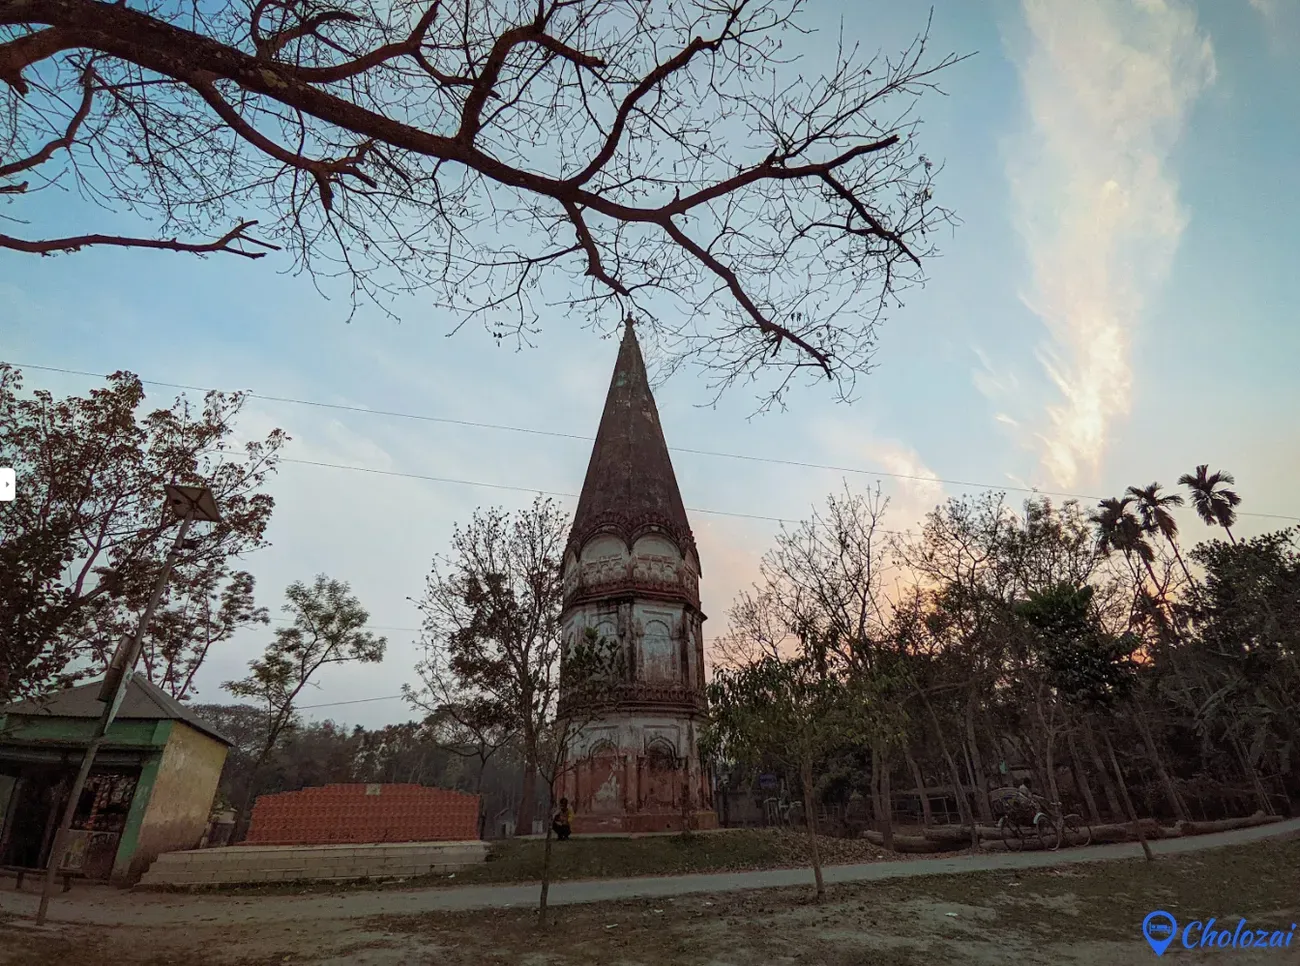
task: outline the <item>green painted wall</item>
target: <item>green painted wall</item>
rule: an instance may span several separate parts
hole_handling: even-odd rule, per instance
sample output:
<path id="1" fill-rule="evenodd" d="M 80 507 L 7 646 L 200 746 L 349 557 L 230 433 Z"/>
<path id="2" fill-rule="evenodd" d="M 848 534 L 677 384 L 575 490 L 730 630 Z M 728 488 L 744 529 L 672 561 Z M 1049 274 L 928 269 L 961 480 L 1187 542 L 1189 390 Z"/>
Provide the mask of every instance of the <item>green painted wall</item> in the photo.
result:
<path id="1" fill-rule="evenodd" d="M 93 719 L 9 715 L 0 718 L 0 743 L 84 744 L 90 741 L 98 722 Z M 163 747 L 167 740 L 169 721 L 119 720 L 112 723 L 106 736 L 106 746 L 129 748 Z"/>
<path id="2" fill-rule="evenodd" d="M 161 762 L 162 752 L 149 756 L 144 763 L 135 789 L 110 876 L 111 881 L 129 881 L 132 860 L 137 850 L 141 829 L 148 809 Z"/>
<path id="3" fill-rule="evenodd" d="M 160 853 L 196 847 L 206 827 L 227 753 L 227 746 L 181 722 L 167 721 L 117 720 L 110 727 L 103 748 L 146 753 L 114 861 L 111 879 L 118 882 L 134 882 Z M 59 749 L 86 745 L 98 723 L 92 719 L 12 715 L 0 717 L 0 758 L 5 744 L 26 748 Z"/>

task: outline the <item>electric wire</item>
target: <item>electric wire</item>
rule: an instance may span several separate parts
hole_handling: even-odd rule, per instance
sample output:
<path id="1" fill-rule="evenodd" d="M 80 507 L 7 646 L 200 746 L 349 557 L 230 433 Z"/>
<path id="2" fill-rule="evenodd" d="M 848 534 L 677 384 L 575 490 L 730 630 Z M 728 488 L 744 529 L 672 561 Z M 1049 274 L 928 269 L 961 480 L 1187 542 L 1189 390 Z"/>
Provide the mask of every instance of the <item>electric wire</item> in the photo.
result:
<path id="1" fill-rule="evenodd" d="M 731 453 L 712 450 L 669 446 L 670 452 L 692 455 L 820 470 L 951 486 L 1100 502 L 1102 498 L 1095 495 L 916 474 L 907 474 L 860 467 L 843 466 L 759 455 Z M 590 442 L 594 436 L 391 410 L 372 409 L 359 406 L 258 393 L 250 390 L 242 392 L 246 397 L 271 402 L 490 430 Z M 574 494 L 550 492 L 534 488 L 427 476 L 313 461 L 286 458 L 282 462 L 355 470 L 411 478 L 573 498 Z M 106 374 L 68 368 L 5 362 L 16 369 L 24 369 L 98 378 L 108 378 Z M 203 393 L 224 391 L 199 386 L 140 378 L 143 384 Z M 1238 516 L 1300 521 L 1300 516 L 1254 511 L 1238 511 Z M 792 522 L 785 518 L 707 510 L 695 510 L 699 512 L 777 522 Z"/>

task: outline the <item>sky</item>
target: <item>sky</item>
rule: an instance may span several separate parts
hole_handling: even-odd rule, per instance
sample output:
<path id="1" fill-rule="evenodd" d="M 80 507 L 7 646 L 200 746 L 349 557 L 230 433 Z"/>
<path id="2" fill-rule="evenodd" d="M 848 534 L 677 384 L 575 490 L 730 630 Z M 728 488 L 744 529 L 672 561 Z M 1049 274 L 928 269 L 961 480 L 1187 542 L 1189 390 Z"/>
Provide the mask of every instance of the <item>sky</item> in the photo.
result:
<path id="1" fill-rule="evenodd" d="M 784 409 L 753 416 L 753 397 L 739 389 L 716 404 L 701 377 L 686 367 L 657 386 L 658 406 L 702 556 L 706 640 L 722 635 L 735 593 L 751 584 L 781 522 L 802 520 L 833 491 L 879 485 L 891 501 L 885 526 L 911 530 L 944 498 L 998 487 L 1101 498 L 1132 484 L 1173 483 L 1200 462 L 1233 472 L 1247 512 L 1236 532 L 1248 536 L 1299 521 L 1300 413 L 1300 328 L 1294 324 L 1294 268 L 1300 256 L 1300 195 L 1292 189 L 1300 136 L 1300 0 L 991 0 L 935 0 L 932 47 L 967 55 L 920 104 L 922 150 L 941 164 L 935 195 L 960 221 L 939 239 L 940 254 L 882 328 L 876 370 L 859 384 L 852 404 L 837 403 L 825 385 L 796 389 Z M 404 305 L 398 322 L 367 310 L 352 319 L 282 262 L 104 250 L 47 258 L 0 252 L 0 360 L 100 374 L 126 368 L 153 382 L 232 389 L 371 412 L 253 398 L 238 429 L 251 437 L 281 426 L 293 437 L 271 490 L 277 501 L 267 548 L 247 558 L 262 603 L 278 616 L 284 587 L 322 572 L 349 582 L 390 646 L 382 665 L 328 669 L 303 701 L 307 715 L 371 727 L 412 717 L 398 695 L 419 656 L 417 598 L 433 559 L 477 506 L 525 507 L 539 490 L 575 504 L 618 345 L 558 312 L 546 312 L 532 348 L 501 347 L 475 326 L 449 336 L 457 320 L 419 301 Z M 842 31 L 866 49 L 900 50 L 925 23 L 922 5 L 821 0 L 810 5 L 809 54 Z M 270 635 L 261 629 L 242 634 L 208 659 L 196 700 L 229 701 L 220 684 L 242 675 Z M 105 214 L 71 199 L 41 195 L 44 223 L 94 231 Z M 27 386 L 84 394 L 98 379 L 26 368 Z M 838 467 L 833 470 L 681 452 L 688 449 Z M 1188 512 L 1180 520 L 1189 540 L 1212 535 Z M 166 404 L 178 390 L 147 384 L 153 403 Z M 542 433 L 457 425 L 456 419 Z"/>

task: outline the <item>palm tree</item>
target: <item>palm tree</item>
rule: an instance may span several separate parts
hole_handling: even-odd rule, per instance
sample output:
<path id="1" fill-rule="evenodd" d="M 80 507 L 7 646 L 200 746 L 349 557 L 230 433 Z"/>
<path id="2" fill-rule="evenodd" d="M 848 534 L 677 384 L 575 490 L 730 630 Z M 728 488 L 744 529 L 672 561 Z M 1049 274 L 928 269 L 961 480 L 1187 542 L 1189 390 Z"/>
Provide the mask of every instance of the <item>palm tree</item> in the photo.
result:
<path id="1" fill-rule="evenodd" d="M 1097 551 L 1104 556 L 1116 551 L 1121 552 L 1132 567 L 1132 558 L 1136 557 L 1144 564 L 1153 583 L 1158 585 L 1152 566 L 1154 552 L 1146 537 L 1146 531 L 1141 521 L 1130 509 L 1135 500 L 1131 495 L 1120 498 L 1109 498 L 1101 501 L 1097 510 L 1092 512 L 1088 517 L 1097 529 Z"/>
<path id="2" fill-rule="evenodd" d="M 1224 471 L 1208 472 L 1208 464 L 1197 466 L 1194 474 L 1185 474 L 1179 478 L 1179 484 L 1188 487 L 1191 492 L 1191 504 L 1205 524 L 1223 527 L 1232 543 L 1237 543 L 1229 528 L 1236 522 L 1237 514 L 1235 509 L 1241 502 L 1239 495 L 1227 486 L 1235 484 L 1233 475 Z"/>
<path id="3" fill-rule="evenodd" d="M 1147 534 L 1159 533 L 1170 545 L 1189 583 L 1193 580 L 1181 554 L 1177 541 L 1178 526 L 1169 508 L 1182 506 L 1186 503 L 1180 494 L 1161 494 L 1162 486 L 1157 481 L 1143 488 L 1129 486 L 1126 492 L 1136 503 L 1141 526 Z"/>
<path id="4" fill-rule="evenodd" d="M 1131 495 L 1103 500 L 1089 518 L 1097 529 L 1097 549 L 1103 556 L 1118 550 L 1124 554 L 1138 586 L 1134 604 L 1140 600 L 1150 605 L 1161 626 L 1162 635 L 1167 627 L 1165 614 L 1159 609 L 1160 584 L 1153 569 L 1154 550 L 1146 538 L 1149 530 L 1131 508 L 1136 501 L 1141 509 L 1141 497 Z M 1133 705 L 1133 719 L 1137 725 L 1149 757 L 1176 816 L 1180 819 L 1187 819 L 1186 807 L 1173 781 L 1156 740 L 1144 716 L 1140 703 Z M 1149 592 L 1141 583 L 1138 571 L 1131 560 L 1136 556 L 1145 566 L 1155 592 Z"/>

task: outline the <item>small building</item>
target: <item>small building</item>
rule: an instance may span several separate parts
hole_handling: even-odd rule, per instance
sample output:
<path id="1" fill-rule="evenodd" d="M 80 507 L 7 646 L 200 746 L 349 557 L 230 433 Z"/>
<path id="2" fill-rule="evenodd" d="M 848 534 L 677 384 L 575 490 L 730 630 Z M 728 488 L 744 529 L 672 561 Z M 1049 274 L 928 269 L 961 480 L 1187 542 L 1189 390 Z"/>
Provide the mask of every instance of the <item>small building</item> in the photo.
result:
<path id="1" fill-rule="evenodd" d="M 64 868 L 89 878 L 125 884 L 136 881 L 160 853 L 197 847 L 206 829 L 230 741 L 174 698 L 141 677 L 134 677 L 98 754 L 78 806 Z M 58 822 L 86 748 L 104 708 L 96 681 L 37 700 L 19 702 L 0 709 L 0 866 L 41 869 L 46 863 Z"/>

